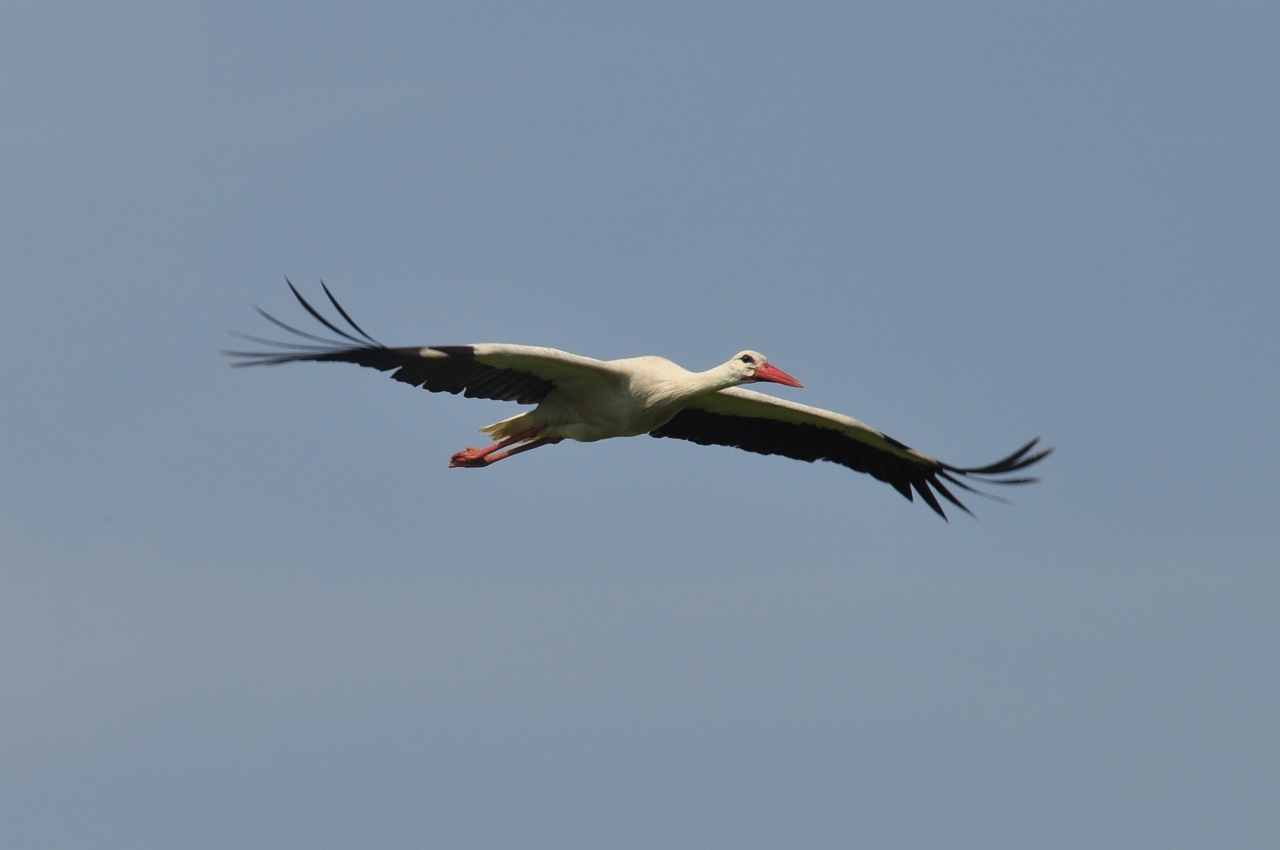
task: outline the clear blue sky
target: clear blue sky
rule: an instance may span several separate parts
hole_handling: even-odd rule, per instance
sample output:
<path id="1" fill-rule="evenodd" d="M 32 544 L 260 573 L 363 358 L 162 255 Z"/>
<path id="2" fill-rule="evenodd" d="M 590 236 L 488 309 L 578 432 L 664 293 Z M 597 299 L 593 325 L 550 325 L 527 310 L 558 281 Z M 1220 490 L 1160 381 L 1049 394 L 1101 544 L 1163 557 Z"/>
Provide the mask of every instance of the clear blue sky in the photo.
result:
<path id="1" fill-rule="evenodd" d="M 0 16 L 0 830 L 8 847 L 1014 848 L 1280 847 L 1280 389 L 1280 7 L 1270 3 L 856 4 L 3 3 Z M 884 485 L 846 470 L 646 438 L 544 449 L 482 472 L 446 469 L 447 458 L 515 407 L 414 391 L 367 370 L 331 364 L 233 371 L 219 354 L 229 329 L 267 331 L 250 305 L 298 319 L 284 276 L 315 294 L 325 279 L 365 328 L 389 344 L 529 342 L 606 358 L 658 352 L 699 370 L 753 347 L 808 385 L 779 394 L 853 415 L 954 464 L 986 463 L 1038 433 L 1057 448 L 1039 485 L 945 523 Z"/>

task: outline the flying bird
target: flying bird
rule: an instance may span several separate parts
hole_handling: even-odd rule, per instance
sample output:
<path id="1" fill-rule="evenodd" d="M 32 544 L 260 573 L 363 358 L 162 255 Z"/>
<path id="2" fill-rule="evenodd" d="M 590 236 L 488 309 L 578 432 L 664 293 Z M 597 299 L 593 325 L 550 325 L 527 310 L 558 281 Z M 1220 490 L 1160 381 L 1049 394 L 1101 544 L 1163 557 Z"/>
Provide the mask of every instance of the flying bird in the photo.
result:
<path id="1" fill-rule="evenodd" d="M 1026 484 L 1040 479 L 1012 475 L 1042 460 L 1052 449 L 1035 450 L 1037 437 L 1003 459 L 981 467 L 957 467 L 932 458 L 851 417 L 740 388 L 742 384 L 769 382 L 797 388 L 804 385 L 753 350 L 741 351 L 724 364 L 702 372 L 691 372 L 664 358 L 652 356 L 603 361 L 549 348 L 507 344 L 406 347 L 387 347 L 363 331 L 322 282 L 322 288 L 346 329 L 323 315 L 286 281 L 302 307 L 338 340 L 300 330 L 255 307 L 271 323 L 307 342 L 283 342 L 232 332 L 235 336 L 271 350 L 222 352 L 238 360 L 232 366 L 273 365 L 299 361 L 348 362 L 391 373 L 392 379 L 428 390 L 536 405 L 533 409 L 479 429 L 496 442 L 484 448 L 469 447 L 451 456 L 450 468 L 483 468 L 511 456 L 567 439 L 585 442 L 644 434 L 733 447 L 760 454 L 776 454 L 804 461 L 828 460 L 888 483 L 910 501 L 915 493 L 945 520 L 946 514 L 938 497 L 971 514 L 948 485 L 995 499 L 971 484 Z"/>

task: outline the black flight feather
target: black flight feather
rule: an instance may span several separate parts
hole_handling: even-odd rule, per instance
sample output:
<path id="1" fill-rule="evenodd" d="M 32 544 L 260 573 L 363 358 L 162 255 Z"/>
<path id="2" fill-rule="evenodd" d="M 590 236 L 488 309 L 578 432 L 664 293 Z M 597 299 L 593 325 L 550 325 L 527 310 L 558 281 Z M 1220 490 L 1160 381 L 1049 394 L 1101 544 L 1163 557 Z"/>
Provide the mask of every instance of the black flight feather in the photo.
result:
<path id="1" fill-rule="evenodd" d="M 227 350 L 222 354 L 238 359 L 232 366 L 276 365 L 291 362 L 348 362 L 386 372 L 395 380 L 434 392 L 463 393 L 467 396 L 532 404 L 540 402 L 555 387 L 552 382 L 515 368 L 501 368 L 477 362 L 474 346 L 404 347 L 387 347 L 365 332 L 322 283 L 325 294 L 339 314 L 363 340 L 343 330 L 313 307 L 287 279 L 286 284 L 303 307 L 317 322 L 343 339 L 330 339 L 293 327 L 259 308 L 254 308 L 268 321 L 285 331 L 314 345 L 272 340 L 232 331 L 233 336 L 278 350 L 249 351 Z"/>
<path id="2" fill-rule="evenodd" d="M 916 494 L 933 510 L 945 519 L 946 514 L 934 491 L 966 513 L 972 513 L 942 481 L 979 495 L 995 498 L 967 484 L 962 478 L 974 476 L 986 484 L 1029 484 L 1038 479 L 990 477 L 1017 471 L 1037 462 L 1053 450 L 1046 450 L 1029 455 L 1038 438 L 1002 460 L 982 467 L 960 468 L 929 459 L 904 457 L 850 437 L 838 430 L 772 419 L 714 413 L 700 408 L 685 408 L 664 425 L 651 432 L 651 436 L 684 439 L 702 445 L 723 445 L 761 454 L 775 454 L 809 462 L 820 460 L 836 463 L 888 483 L 911 502 Z M 906 449 L 904 443 L 885 437 L 891 445 Z"/>

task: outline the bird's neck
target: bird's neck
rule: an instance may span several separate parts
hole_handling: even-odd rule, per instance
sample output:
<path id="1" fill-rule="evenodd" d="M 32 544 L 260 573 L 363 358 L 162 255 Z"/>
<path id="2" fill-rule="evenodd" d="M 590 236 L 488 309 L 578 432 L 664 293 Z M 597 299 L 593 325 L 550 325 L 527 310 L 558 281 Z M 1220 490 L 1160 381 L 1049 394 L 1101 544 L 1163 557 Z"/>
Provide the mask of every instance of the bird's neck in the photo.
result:
<path id="1" fill-rule="evenodd" d="M 724 364 L 702 372 L 693 373 L 694 380 L 691 384 L 692 394 L 698 394 L 716 391 L 739 385 L 743 383 L 741 375 L 732 369 L 729 364 Z"/>

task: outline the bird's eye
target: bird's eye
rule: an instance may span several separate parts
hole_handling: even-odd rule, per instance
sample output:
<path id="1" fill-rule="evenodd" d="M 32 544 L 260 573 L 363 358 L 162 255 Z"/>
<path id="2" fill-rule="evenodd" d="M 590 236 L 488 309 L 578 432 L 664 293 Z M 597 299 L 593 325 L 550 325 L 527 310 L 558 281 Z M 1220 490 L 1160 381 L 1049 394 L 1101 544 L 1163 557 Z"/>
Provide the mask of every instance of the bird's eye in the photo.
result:
<path id="1" fill-rule="evenodd" d="M 752 356 L 748 355 L 743 355 L 739 358 L 741 362 L 748 364 L 754 364 L 755 360 Z"/>

